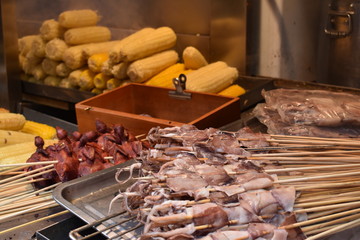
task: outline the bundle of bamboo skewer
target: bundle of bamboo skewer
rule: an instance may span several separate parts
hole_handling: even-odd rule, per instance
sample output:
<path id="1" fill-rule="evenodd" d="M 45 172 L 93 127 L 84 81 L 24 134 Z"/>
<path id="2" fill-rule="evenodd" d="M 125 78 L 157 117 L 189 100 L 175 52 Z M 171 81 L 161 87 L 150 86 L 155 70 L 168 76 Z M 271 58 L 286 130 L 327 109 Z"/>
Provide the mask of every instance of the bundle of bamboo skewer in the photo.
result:
<path id="1" fill-rule="evenodd" d="M 254 152 L 248 159 L 253 161 L 264 160 L 278 163 L 281 167 L 273 169 L 266 169 L 265 172 L 278 174 L 277 184 L 294 186 L 300 194 L 295 203 L 295 214 L 307 213 L 307 220 L 282 227 L 291 229 L 299 226 L 310 240 L 315 240 L 360 225 L 360 195 L 360 139 L 342 139 L 273 135 L 268 135 L 267 140 L 271 146 L 261 149 L 247 149 Z M 58 205 L 52 198 L 52 189 L 61 183 L 38 190 L 32 188 L 31 183 L 42 179 L 33 180 L 33 178 L 54 170 L 55 161 L 43 162 L 43 168 L 27 172 L 22 171 L 32 163 L 13 165 L 0 165 L 0 175 L 2 179 L 0 183 L 0 222 L 26 213 L 35 211 L 45 208 L 50 208 Z M 291 172 L 291 175 L 282 175 L 283 172 Z M 253 139 L 238 139 L 244 141 Z M 264 150 L 268 153 L 258 153 Z"/>

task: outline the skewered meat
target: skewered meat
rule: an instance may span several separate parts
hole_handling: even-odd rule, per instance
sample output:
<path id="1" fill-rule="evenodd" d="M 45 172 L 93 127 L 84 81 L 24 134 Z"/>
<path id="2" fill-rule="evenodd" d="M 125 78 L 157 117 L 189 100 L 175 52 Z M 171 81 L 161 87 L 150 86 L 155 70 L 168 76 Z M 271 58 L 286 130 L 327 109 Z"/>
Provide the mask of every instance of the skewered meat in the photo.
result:
<path id="1" fill-rule="evenodd" d="M 291 231 L 276 229 L 288 219 L 288 212 L 292 212 L 296 196 L 294 187 L 280 187 L 273 182 L 277 181 L 277 175 L 269 175 L 264 172 L 264 167 L 271 167 L 271 161 L 257 161 L 245 160 L 250 154 L 246 151 L 246 147 L 268 146 L 265 138 L 261 135 L 258 141 L 248 128 L 242 131 L 248 136 L 242 139 L 240 130 L 236 133 L 226 133 L 214 130 L 208 131 L 186 126 L 162 129 L 156 128 L 150 131 L 151 144 L 154 148 L 142 152 L 139 162 L 129 169 L 138 168 L 142 177 L 133 186 L 117 196 L 123 197 L 129 213 L 136 213 L 140 221 L 145 223 L 144 232 L 140 239 L 204 239 L 213 240 L 222 239 L 227 240 L 242 237 L 249 239 L 285 240 L 291 235 Z M 233 226 L 246 229 L 243 231 L 226 231 L 221 228 Z"/>
<path id="2" fill-rule="evenodd" d="M 41 188 L 59 181 L 65 182 L 115 165 L 126 161 L 133 158 L 137 157 L 146 146 L 143 142 L 136 140 L 134 136 L 126 129 L 120 125 L 116 125 L 111 129 L 98 119 L 95 124 L 98 131 L 89 131 L 82 134 L 75 131 L 70 137 L 64 129 L 57 127 L 57 135 L 60 142 L 43 149 L 43 141 L 39 136 L 35 140 L 35 144 L 37 148 L 36 152 L 26 161 L 31 162 L 36 162 L 54 160 L 59 161 L 55 165 L 55 172 L 45 174 L 42 177 L 49 180 L 36 183 L 35 186 Z M 42 167 L 40 164 L 27 168 L 27 171 Z"/>

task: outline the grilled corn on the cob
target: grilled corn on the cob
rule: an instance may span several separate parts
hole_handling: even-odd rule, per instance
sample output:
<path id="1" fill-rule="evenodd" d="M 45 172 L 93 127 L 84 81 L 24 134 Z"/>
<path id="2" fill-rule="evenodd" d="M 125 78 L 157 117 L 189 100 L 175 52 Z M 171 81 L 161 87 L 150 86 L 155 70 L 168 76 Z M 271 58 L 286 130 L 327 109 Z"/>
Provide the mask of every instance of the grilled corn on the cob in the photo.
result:
<path id="1" fill-rule="evenodd" d="M 107 88 L 107 81 L 110 80 L 111 77 L 108 76 L 102 73 L 98 73 L 94 78 L 94 84 L 96 88 L 102 90 L 106 88 Z"/>
<path id="2" fill-rule="evenodd" d="M 49 125 L 32 121 L 28 120 L 27 120 L 24 125 L 22 129 L 19 131 L 26 133 L 32 134 L 33 135 L 42 137 L 44 139 L 52 139 L 56 137 L 56 129 L 53 127 Z"/>
<path id="3" fill-rule="evenodd" d="M 138 42 L 144 39 L 144 38 L 155 30 L 154 28 L 144 28 L 124 38 L 113 46 L 110 50 L 109 52 L 109 56 L 111 64 L 114 64 L 119 63 L 121 58 L 120 53 L 122 48 L 126 45 L 130 43 L 135 41 Z"/>
<path id="4" fill-rule="evenodd" d="M 95 73 L 88 69 L 85 69 L 80 75 L 78 84 L 81 90 L 88 91 L 89 91 L 95 87 L 94 82 Z"/>
<path id="5" fill-rule="evenodd" d="M 46 57 L 52 60 L 58 61 L 62 60 L 62 57 L 64 53 L 68 47 L 64 40 L 58 38 L 54 38 L 47 43 L 45 47 L 45 51 Z"/>
<path id="6" fill-rule="evenodd" d="M 42 62 L 42 67 L 45 73 L 52 76 L 56 76 L 56 68 L 57 66 L 60 62 L 52 60 L 48 58 L 44 58 L 44 60 Z"/>
<path id="7" fill-rule="evenodd" d="M 173 78 L 177 78 L 181 73 L 184 74 L 191 72 L 191 70 L 185 70 L 185 65 L 182 63 L 177 63 L 173 65 L 172 65 L 156 75 L 146 82 L 145 83 L 146 85 L 162 87 L 172 88 L 174 87 L 173 82 Z"/>
<path id="8" fill-rule="evenodd" d="M 207 65 L 208 63 L 205 58 L 198 49 L 195 48 L 191 46 L 189 46 L 184 49 L 182 57 L 185 65 L 185 68 L 194 70 L 198 69 Z"/>
<path id="9" fill-rule="evenodd" d="M 215 62 L 199 69 L 191 72 L 186 75 L 187 79 L 186 84 L 186 89 L 194 91 L 212 93 L 216 93 L 224 89 L 232 84 L 236 80 L 238 76 L 238 72 L 236 68 L 231 67 L 227 66 L 227 64 L 223 62 Z"/>
<path id="10" fill-rule="evenodd" d="M 245 93 L 246 92 L 245 89 L 240 86 L 236 84 L 234 84 L 226 88 L 218 93 L 220 95 L 232 97 L 236 97 L 241 95 Z"/>
<path id="11" fill-rule="evenodd" d="M 46 42 L 39 36 L 34 39 L 32 44 L 32 48 L 34 52 L 34 55 L 40 58 L 46 57 L 45 56 L 45 48 Z"/>
<path id="12" fill-rule="evenodd" d="M 132 41 L 126 44 L 121 48 L 120 53 L 120 61 L 128 61 L 128 62 L 137 60 L 154 54 L 171 48 L 175 45 L 177 37 L 175 33 L 171 28 L 167 27 L 160 27 L 151 32 L 145 36 L 141 39 L 136 41 Z"/>
<path id="13" fill-rule="evenodd" d="M 65 31 L 65 29 L 61 26 L 60 26 L 59 22 L 53 19 L 48 19 L 50 20 L 45 20 L 42 24 L 40 28 L 40 34 L 42 38 L 46 41 L 49 41 L 55 38 L 62 38 Z"/>
<path id="14" fill-rule="evenodd" d="M 114 77 L 118 79 L 124 79 L 128 77 L 127 74 L 127 70 L 130 63 L 126 62 L 122 62 L 117 64 L 112 67 L 112 71 L 111 71 Z"/>
<path id="15" fill-rule="evenodd" d="M 59 20 L 58 18 L 59 24 L 63 27 L 68 28 L 72 28 L 96 25 L 100 18 L 97 13 L 98 12 L 88 9 L 83 9 L 81 10 L 71 10 L 63 12 L 59 15 Z"/>
<path id="16" fill-rule="evenodd" d="M 89 43 L 93 43 L 109 41 L 111 38 L 111 33 L 109 29 L 109 28 L 102 26 L 92 26 L 88 27 L 74 28 L 67 30 L 64 34 L 64 39 L 67 44 L 72 45 L 76 45 Z"/>
<path id="17" fill-rule="evenodd" d="M 99 53 L 91 56 L 88 60 L 88 66 L 90 70 L 96 73 L 97 73 L 101 72 L 101 68 L 104 62 L 109 59 L 109 54 L 107 53 Z"/>
<path id="18" fill-rule="evenodd" d="M 62 62 L 60 63 L 56 66 L 55 72 L 56 70 L 56 75 L 62 77 L 66 77 L 71 73 L 72 69 L 71 70 L 68 66 L 67 67 L 65 63 Z"/>
<path id="19" fill-rule="evenodd" d="M 24 126 L 26 120 L 24 116 L 24 115 L 16 113 L 0 113 L 0 130 L 11 130 L 16 131 L 22 129 L 23 125 Z"/>
<path id="20" fill-rule="evenodd" d="M 149 57 L 138 60 L 130 64 L 128 68 L 127 73 L 131 81 L 136 82 L 144 82 L 168 67 L 174 64 L 178 61 L 178 55 L 176 51 L 172 50 L 168 50 L 163 52 L 155 54 Z"/>

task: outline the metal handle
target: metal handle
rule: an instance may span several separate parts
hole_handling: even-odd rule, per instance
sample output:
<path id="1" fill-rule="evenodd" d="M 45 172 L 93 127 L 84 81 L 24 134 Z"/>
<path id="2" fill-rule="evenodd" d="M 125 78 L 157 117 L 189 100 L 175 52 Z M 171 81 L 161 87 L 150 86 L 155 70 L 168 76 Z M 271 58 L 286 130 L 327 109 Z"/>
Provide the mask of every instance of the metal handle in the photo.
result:
<path id="1" fill-rule="evenodd" d="M 350 13 L 343 13 L 331 12 L 333 13 L 329 13 L 329 18 L 330 24 L 326 24 L 328 25 L 324 28 L 325 34 L 329 35 L 332 37 L 344 37 L 349 36 L 352 30 L 352 18 Z M 348 18 L 347 19 L 346 22 L 348 24 L 347 28 L 348 27 L 347 31 L 338 31 L 334 29 L 328 29 L 329 25 L 331 25 L 331 21 L 334 21 L 334 17 L 342 17 L 340 16 Z"/>

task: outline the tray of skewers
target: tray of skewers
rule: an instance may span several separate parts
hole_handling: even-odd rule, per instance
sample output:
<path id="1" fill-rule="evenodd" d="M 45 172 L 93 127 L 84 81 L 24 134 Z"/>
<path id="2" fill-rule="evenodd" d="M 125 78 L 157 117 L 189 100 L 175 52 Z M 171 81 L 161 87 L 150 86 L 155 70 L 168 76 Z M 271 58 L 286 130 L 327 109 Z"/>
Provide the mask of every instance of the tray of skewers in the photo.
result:
<path id="1" fill-rule="evenodd" d="M 245 127 L 233 133 L 213 128 L 200 130 L 190 125 L 184 125 L 180 127 L 152 128 L 146 137 L 151 147 L 142 150 L 138 157 L 123 164 L 60 185 L 54 191 L 55 200 L 111 239 L 242 239 L 246 240 L 257 239 L 307 239 L 314 240 L 359 226 L 360 203 L 357 194 L 360 184 L 359 140 L 343 138 L 323 138 L 274 135 L 255 133 Z M 74 239 L 81 239 L 81 234 L 76 231 L 71 233 Z"/>

